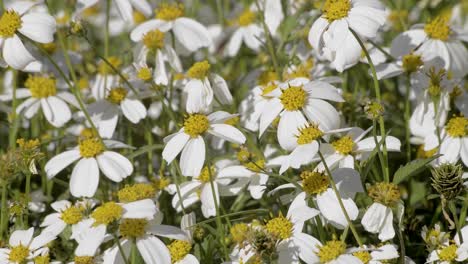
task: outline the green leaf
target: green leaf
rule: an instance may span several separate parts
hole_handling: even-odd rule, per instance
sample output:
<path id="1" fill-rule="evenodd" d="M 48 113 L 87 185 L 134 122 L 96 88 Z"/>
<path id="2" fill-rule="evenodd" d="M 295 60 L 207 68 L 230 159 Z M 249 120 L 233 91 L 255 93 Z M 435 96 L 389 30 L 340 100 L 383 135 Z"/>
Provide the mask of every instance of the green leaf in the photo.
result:
<path id="1" fill-rule="evenodd" d="M 399 168 L 395 173 L 393 178 L 393 182 L 394 184 L 398 184 L 403 181 L 412 176 L 416 175 L 425 169 L 427 164 L 439 157 L 441 155 L 435 155 L 435 156 L 428 158 L 424 159 L 420 159 L 414 160 Z"/>

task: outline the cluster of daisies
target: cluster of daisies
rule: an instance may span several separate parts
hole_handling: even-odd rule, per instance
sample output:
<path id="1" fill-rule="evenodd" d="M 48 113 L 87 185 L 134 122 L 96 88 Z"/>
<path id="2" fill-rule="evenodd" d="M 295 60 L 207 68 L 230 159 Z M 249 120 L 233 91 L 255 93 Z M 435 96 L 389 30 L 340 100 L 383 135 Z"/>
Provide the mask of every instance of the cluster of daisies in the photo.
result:
<path id="1" fill-rule="evenodd" d="M 289 264 L 468 263 L 468 88 L 464 80 L 468 72 L 468 7 L 464 1 L 296 0 L 197 1 L 183 0 L 0 0 L 0 60 L 2 84 L 0 90 L 0 264 L 26 264 L 70 263 L 81 264 L 186 264 L 209 263 L 242 264 L 272 263 Z"/>

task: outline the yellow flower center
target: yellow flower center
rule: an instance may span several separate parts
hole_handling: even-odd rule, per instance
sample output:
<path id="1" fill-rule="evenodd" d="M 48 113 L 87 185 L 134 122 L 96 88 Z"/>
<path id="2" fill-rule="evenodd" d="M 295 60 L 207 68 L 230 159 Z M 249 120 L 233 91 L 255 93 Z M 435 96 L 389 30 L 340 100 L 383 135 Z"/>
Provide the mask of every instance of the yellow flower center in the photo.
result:
<path id="1" fill-rule="evenodd" d="M 463 116 L 460 116 L 456 117 L 452 117 L 448 122 L 446 126 L 446 130 L 448 135 L 452 137 L 463 137 L 467 136 L 468 132 L 468 119 Z"/>
<path id="2" fill-rule="evenodd" d="M 346 245 L 344 242 L 337 240 L 331 240 L 333 241 L 329 241 L 324 245 L 320 247 L 319 246 L 319 250 L 317 254 L 320 260 L 320 263 L 327 263 L 338 258 L 340 255 L 345 253 L 346 251 Z"/>
<path id="3" fill-rule="evenodd" d="M 271 82 L 273 82 L 277 80 L 277 75 L 275 71 L 264 71 L 266 72 L 262 72 L 258 78 L 258 84 L 262 86 L 268 85 Z"/>
<path id="4" fill-rule="evenodd" d="M 94 264 L 94 257 L 92 256 L 75 256 L 74 259 L 75 264 Z"/>
<path id="5" fill-rule="evenodd" d="M 34 264 L 48 264 L 50 263 L 50 259 L 49 255 L 41 255 L 34 258 Z"/>
<path id="6" fill-rule="evenodd" d="M 162 190 L 167 187 L 170 183 L 170 180 L 167 178 L 163 177 L 161 178 L 152 180 L 154 186 L 156 190 Z"/>
<path id="7" fill-rule="evenodd" d="M 61 219 L 67 224 L 71 225 L 76 224 L 82 220 L 83 218 L 83 209 L 82 207 L 72 206 L 68 208 L 61 212 Z"/>
<path id="8" fill-rule="evenodd" d="M 247 236 L 247 233 L 249 229 L 248 225 L 244 223 L 237 223 L 239 224 L 234 224 L 230 229 L 230 233 L 233 240 L 235 242 L 239 244 L 246 240 Z"/>
<path id="9" fill-rule="evenodd" d="M 311 72 L 314 66 L 314 60 L 312 59 L 308 59 L 303 63 L 297 66 L 292 72 L 288 73 L 286 72 L 284 75 L 284 79 L 291 79 L 303 77 L 306 78 L 312 78 Z"/>
<path id="10" fill-rule="evenodd" d="M 203 60 L 205 61 L 197 62 L 188 70 L 187 74 L 190 78 L 194 79 L 198 79 L 203 80 L 209 73 L 210 68 L 211 66 L 207 60 Z"/>
<path id="11" fill-rule="evenodd" d="M 99 139 L 95 138 L 89 138 L 80 141 L 79 146 L 80 155 L 85 158 L 89 158 L 94 157 L 100 154 L 105 150 L 105 146 L 101 143 Z"/>
<path id="12" fill-rule="evenodd" d="M 157 20 L 158 19 L 159 19 L 167 21 L 171 21 L 183 16 L 184 16 L 185 9 L 184 11 L 184 5 L 175 3 L 171 4 L 164 4 L 163 2 L 157 10 L 155 10 Z"/>
<path id="13" fill-rule="evenodd" d="M 23 138 L 18 138 L 16 142 L 21 149 L 24 150 L 32 150 L 36 148 L 40 145 L 40 143 L 39 139 L 36 139 L 26 140 Z"/>
<path id="14" fill-rule="evenodd" d="M 123 212 L 123 208 L 121 206 L 114 202 L 107 202 L 95 209 L 91 215 L 91 216 L 95 221 L 94 226 L 97 226 L 101 224 L 107 225 L 121 218 Z"/>
<path id="15" fill-rule="evenodd" d="M 175 263 L 185 258 L 186 255 L 190 253 L 192 246 L 188 241 L 178 240 L 176 240 L 169 244 L 168 247 L 171 257 L 171 263 Z"/>
<path id="16" fill-rule="evenodd" d="M 304 171 L 299 175 L 302 179 L 302 187 L 304 191 L 308 194 L 319 194 L 327 190 L 327 189 L 329 185 L 329 180 L 327 176 L 323 173 L 322 172 L 308 171 Z"/>
<path id="17" fill-rule="evenodd" d="M 109 93 L 106 99 L 110 102 L 114 104 L 120 104 L 126 97 L 128 92 L 125 88 L 119 87 L 115 87 L 117 88 L 112 88 L 109 92 Z"/>
<path id="18" fill-rule="evenodd" d="M 243 165 L 250 170 L 254 172 L 260 172 L 264 169 L 265 165 L 265 160 L 261 158 L 257 158 L 255 154 L 248 151 L 249 150 L 245 147 L 241 147 L 237 154 L 237 158 L 242 165 Z"/>
<path id="19" fill-rule="evenodd" d="M 246 168 L 254 172 L 256 172 L 258 173 L 264 170 L 265 166 L 265 160 L 263 159 L 256 159 L 256 160 L 244 163 L 243 164 Z"/>
<path id="20" fill-rule="evenodd" d="M 289 111 L 293 111 L 298 110 L 304 106 L 306 102 L 307 97 L 307 93 L 306 92 L 302 87 L 303 86 L 292 86 L 284 90 L 283 89 L 280 99 L 285 109 Z"/>
<path id="21" fill-rule="evenodd" d="M 351 153 L 353 150 L 355 143 L 350 136 L 345 136 L 333 142 L 332 143 L 333 148 L 339 153 L 343 155 L 347 155 Z"/>
<path id="22" fill-rule="evenodd" d="M 31 96 L 35 98 L 45 98 L 47 97 L 56 95 L 56 80 L 53 78 L 42 76 L 34 76 L 30 75 L 24 83 L 25 87 L 29 89 L 31 93 Z"/>
<path id="23" fill-rule="evenodd" d="M 147 199 L 151 199 L 155 197 L 156 191 L 155 187 L 153 185 L 146 183 L 136 183 L 138 184 L 130 185 L 126 185 L 123 189 L 119 190 L 117 196 L 118 194 L 119 201 L 125 203 L 133 202 L 138 200 Z"/>
<path id="24" fill-rule="evenodd" d="M 145 34 L 142 39 L 143 43 L 149 50 L 154 51 L 155 51 L 164 47 L 164 45 L 165 33 L 157 29 L 150 31 Z"/>
<path id="25" fill-rule="evenodd" d="M 438 16 L 424 26 L 424 30 L 429 37 L 433 39 L 439 39 L 437 40 L 447 41 L 451 33 L 451 30 L 449 25 L 449 21 L 448 17 L 444 16 Z"/>
<path id="26" fill-rule="evenodd" d="M 400 192 L 398 186 L 392 183 L 379 182 L 372 186 L 368 188 L 368 194 L 374 201 L 390 207 L 394 206 L 398 201 L 400 198 Z"/>
<path id="27" fill-rule="evenodd" d="M 20 245 L 13 247 L 12 247 L 8 258 L 11 262 L 22 263 L 26 260 L 29 255 L 29 248 L 24 246 L 20 244 Z"/>
<path id="28" fill-rule="evenodd" d="M 201 114 L 190 114 L 184 121 L 184 129 L 185 133 L 189 135 L 193 138 L 197 137 L 205 132 L 209 128 L 210 124 L 208 119 L 205 115 Z"/>
<path id="29" fill-rule="evenodd" d="M 145 15 L 142 13 L 138 11 L 134 10 L 133 13 L 133 20 L 135 24 L 139 24 L 144 22 L 146 19 Z"/>
<path id="30" fill-rule="evenodd" d="M 431 67 L 428 75 L 430 79 L 428 90 L 428 91 L 430 95 L 435 97 L 439 96 L 442 89 L 441 84 L 443 79 L 447 74 L 447 70 L 443 69 L 436 70 L 435 67 Z"/>
<path id="31" fill-rule="evenodd" d="M 315 140 L 316 140 L 323 136 L 323 132 L 319 129 L 317 124 L 309 124 L 309 125 L 303 128 L 299 129 L 299 135 L 297 139 L 297 142 L 299 145 L 308 144 Z"/>
<path id="32" fill-rule="evenodd" d="M 119 228 L 120 234 L 124 237 L 131 238 L 135 238 L 142 237 L 145 233 L 148 222 L 146 219 L 122 219 L 124 220 L 120 223 Z"/>
<path id="33" fill-rule="evenodd" d="M 293 225 L 290 220 L 281 215 L 280 216 L 272 219 L 267 222 L 266 226 L 266 230 L 271 234 L 276 237 L 283 240 L 291 237 Z"/>
<path id="34" fill-rule="evenodd" d="M 113 72 L 113 70 L 105 61 L 101 61 L 98 66 L 98 72 L 102 75 L 106 75 Z M 118 58 L 114 56 L 110 56 L 112 57 L 107 58 L 107 60 L 111 66 L 112 64 L 112 66 L 117 69 L 122 65 L 122 61 Z"/>
<path id="35" fill-rule="evenodd" d="M 451 244 L 451 245 L 445 247 L 438 252 L 439 258 L 442 261 L 446 261 L 450 263 L 456 259 L 457 257 L 457 247 L 455 244 Z"/>
<path id="36" fill-rule="evenodd" d="M 4 38 L 12 37 L 15 33 L 22 25 L 22 21 L 20 16 L 16 11 L 12 10 L 6 10 L 2 15 L 0 19 L 0 36 Z"/>
<path id="37" fill-rule="evenodd" d="M 143 67 L 139 69 L 137 73 L 137 78 L 144 81 L 150 81 L 152 78 L 152 70 L 150 68 L 146 67 Z"/>
<path id="38" fill-rule="evenodd" d="M 364 263 L 362 264 L 366 264 L 370 262 L 370 260 L 372 260 L 371 254 L 367 251 L 359 251 L 352 254 L 356 257 Z"/>
<path id="39" fill-rule="evenodd" d="M 336 20 L 346 17 L 351 8 L 351 2 L 348 0 L 326 0 L 323 6 L 323 10 L 324 16 L 330 23 Z"/>
<path id="40" fill-rule="evenodd" d="M 210 168 L 207 166 L 205 166 L 202 170 L 199 176 L 198 175 L 198 180 L 204 183 L 209 183 L 214 176 L 215 170 L 213 166 Z"/>
<path id="41" fill-rule="evenodd" d="M 262 87 L 262 93 L 261 95 L 265 97 L 270 93 L 277 88 L 277 85 L 274 83 L 268 83 L 268 84 Z"/>
<path id="42" fill-rule="evenodd" d="M 423 61 L 421 59 L 421 55 L 409 54 L 404 56 L 403 55 L 402 62 L 404 70 L 408 73 L 412 73 L 417 71 L 419 67 L 423 65 Z"/>
<path id="43" fill-rule="evenodd" d="M 250 10 L 245 10 L 243 13 L 242 12 L 238 18 L 238 25 L 242 27 L 247 26 L 255 22 L 256 17 L 256 13 Z"/>

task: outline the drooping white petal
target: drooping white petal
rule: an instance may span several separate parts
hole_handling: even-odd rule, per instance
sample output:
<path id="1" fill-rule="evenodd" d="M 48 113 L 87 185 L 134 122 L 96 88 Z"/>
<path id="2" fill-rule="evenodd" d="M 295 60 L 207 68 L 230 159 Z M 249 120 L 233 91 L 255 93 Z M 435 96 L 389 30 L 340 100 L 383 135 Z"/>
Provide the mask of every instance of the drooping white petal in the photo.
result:
<path id="1" fill-rule="evenodd" d="M 121 108 L 123 113 L 128 120 L 135 124 L 146 117 L 147 112 L 145 107 L 142 102 L 136 99 L 125 98 L 121 103 Z"/>
<path id="2" fill-rule="evenodd" d="M 243 144 L 246 140 L 246 138 L 241 131 L 234 127 L 230 125 L 224 124 L 212 124 L 207 132 L 215 136 L 226 140 L 233 143 L 239 144 Z"/>
<path id="3" fill-rule="evenodd" d="M 30 63 L 36 60 L 25 47 L 21 40 L 17 35 L 13 35 L 13 37 L 9 38 L 4 41 L 3 48 L 3 57 L 6 63 L 14 69 L 21 70 L 25 67 Z"/>
<path id="4" fill-rule="evenodd" d="M 34 41 L 41 43 L 49 43 L 54 41 L 53 36 L 56 30 L 56 23 L 53 17 L 46 13 L 34 12 L 26 14 L 21 18 L 22 22 L 22 26 L 17 30 L 21 33 Z"/>
<path id="5" fill-rule="evenodd" d="M 61 127 L 67 122 L 71 119 L 71 112 L 67 104 L 56 96 L 51 96 L 41 100 L 41 105 L 44 115 L 49 123 L 56 127 Z"/>
<path id="6" fill-rule="evenodd" d="M 45 171 L 49 179 L 52 178 L 66 167 L 81 157 L 80 154 L 79 150 L 76 149 L 72 150 L 66 151 L 54 157 L 47 162 L 45 166 Z"/>
<path id="7" fill-rule="evenodd" d="M 105 151 L 96 157 L 99 167 L 105 176 L 115 182 L 119 182 L 128 176 L 133 173 L 133 166 L 129 160 L 125 157 L 118 153 L 111 151 Z"/>
<path id="8" fill-rule="evenodd" d="M 75 166 L 72 172 L 70 183 L 70 193 L 75 197 L 90 197 L 94 196 L 98 186 L 99 182 L 99 170 L 98 165 L 96 159 L 92 158 L 82 158 Z"/>
<path id="9" fill-rule="evenodd" d="M 134 28 L 130 34 L 130 37 L 132 41 L 136 42 L 140 41 L 147 32 L 157 29 L 163 32 L 169 31 L 171 24 L 165 21 L 157 19 L 153 19 L 142 23 L 140 24 L 135 28 Z"/>
<path id="10" fill-rule="evenodd" d="M 183 132 L 178 132 L 178 133 L 168 141 L 162 153 L 163 158 L 167 163 L 171 163 L 174 159 L 182 150 L 188 141 L 189 141 L 190 137 L 189 135 Z"/>
<path id="11" fill-rule="evenodd" d="M 171 259 L 169 251 L 165 244 L 156 237 L 147 235 L 142 238 L 136 240 L 138 250 L 146 264 L 171 264 Z"/>
<path id="12" fill-rule="evenodd" d="M 181 171 L 184 176 L 197 176 L 199 175 L 204 164 L 205 158 L 205 144 L 203 139 L 200 135 L 198 137 L 189 139 L 182 151 L 182 154 L 180 159 L 180 163 Z"/>
<path id="13" fill-rule="evenodd" d="M 205 47 L 209 47 L 212 42 L 211 37 L 207 29 L 203 25 L 196 21 L 189 18 L 184 17 L 176 19 L 174 23 L 173 30 L 176 37 L 183 46 L 188 50 L 192 52 L 200 48 Z"/>

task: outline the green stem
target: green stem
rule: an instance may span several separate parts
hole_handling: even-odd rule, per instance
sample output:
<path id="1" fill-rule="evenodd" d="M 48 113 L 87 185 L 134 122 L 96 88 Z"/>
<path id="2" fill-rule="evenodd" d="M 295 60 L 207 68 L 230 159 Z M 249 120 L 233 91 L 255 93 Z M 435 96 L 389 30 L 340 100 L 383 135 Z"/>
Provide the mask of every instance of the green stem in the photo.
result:
<path id="1" fill-rule="evenodd" d="M 224 25 L 224 14 L 223 9 L 222 0 L 216 0 L 216 5 L 218 18 L 218 22 L 220 25 Z"/>
<path id="2" fill-rule="evenodd" d="M 31 179 L 32 173 L 28 170 L 24 173 L 26 173 L 25 193 L 25 194 L 27 198 L 27 202 L 31 201 L 31 195 L 30 197 L 31 187 Z M 28 215 L 29 209 L 26 209 L 26 213 L 24 215 L 24 222 L 27 227 L 28 224 Z"/>
<path id="3" fill-rule="evenodd" d="M 5 229 L 7 220 L 7 184 L 5 183 L 3 183 L 2 187 L 1 206 L 0 225 L 0 240 L 3 240 L 4 236 Z"/>
<path id="4" fill-rule="evenodd" d="M 111 4 L 111 0 L 107 0 L 106 5 L 106 16 L 105 27 L 104 46 L 104 57 L 108 58 L 109 54 L 109 28 L 110 14 Z"/>
<path id="5" fill-rule="evenodd" d="M 128 260 L 125 254 L 119 239 L 118 238 L 114 233 L 113 238 L 114 236 L 114 240 L 117 245 L 122 258 L 124 260 L 125 264 L 129 264 Z"/>
<path id="6" fill-rule="evenodd" d="M 13 91 L 11 116 L 11 124 L 9 130 L 9 146 L 12 150 L 16 148 L 16 141 L 18 129 L 18 125 L 19 120 L 17 118 L 16 108 L 17 106 L 17 99 L 16 95 L 17 87 L 17 73 L 19 73 L 15 70 L 12 70 L 13 77 L 12 78 L 13 81 L 12 86 Z"/>
<path id="7" fill-rule="evenodd" d="M 410 123 L 410 98 L 409 98 L 411 82 L 410 81 L 410 76 L 408 73 L 407 78 L 407 83 L 405 91 L 405 108 L 404 112 L 405 126 L 405 134 L 406 148 L 406 152 L 407 162 L 411 162 L 411 153 L 410 132 L 410 127 L 409 129 Z"/>
<path id="8" fill-rule="evenodd" d="M 138 256 L 138 250 L 136 245 L 136 241 L 134 241 L 136 240 L 132 241 L 131 254 L 131 264 L 137 264 Z"/>
<path id="9" fill-rule="evenodd" d="M 341 196 L 337 187 L 332 177 L 331 171 L 330 170 L 320 150 L 318 153 L 322 162 L 324 165 L 326 172 L 326 173 L 331 184 L 331 186 L 336 196 L 342 211 L 345 217 L 349 227 L 353 235 L 360 247 L 364 246 L 363 245 L 362 241 L 353 224 L 344 206 Z"/>
<path id="10" fill-rule="evenodd" d="M 454 221 L 456 228 L 456 233 L 457 233 L 460 240 L 460 244 L 464 243 L 463 242 L 463 237 L 461 233 L 461 228 L 457 212 L 455 203 L 454 201 L 450 201 L 449 204 L 449 208 L 453 216 Z"/>

